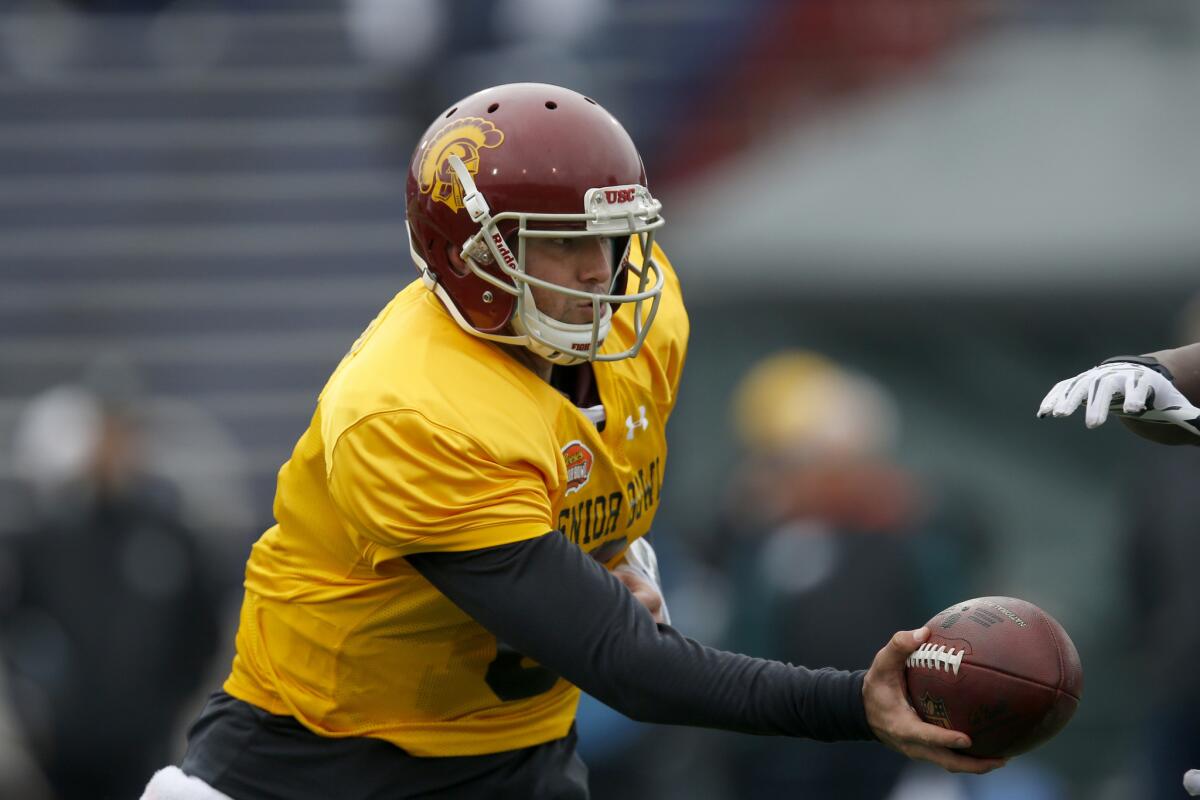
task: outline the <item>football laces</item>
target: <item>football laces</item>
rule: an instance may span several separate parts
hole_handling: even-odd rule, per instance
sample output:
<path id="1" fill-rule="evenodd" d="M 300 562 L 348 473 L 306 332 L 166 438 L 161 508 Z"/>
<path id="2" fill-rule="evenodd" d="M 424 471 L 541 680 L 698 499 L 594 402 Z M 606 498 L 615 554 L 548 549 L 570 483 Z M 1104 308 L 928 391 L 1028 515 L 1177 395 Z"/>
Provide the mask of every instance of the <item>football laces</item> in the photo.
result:
<path id="1" fill-rule="evenodd" d="M 931 643 L 926 643 L 920 646 L 918 650 L 909 655 L 905 662 L 907 667 L 915 667 L 931 669 L 958 674 L 966 650 L 959 650 L 943 645 L 935 645 Z"/>

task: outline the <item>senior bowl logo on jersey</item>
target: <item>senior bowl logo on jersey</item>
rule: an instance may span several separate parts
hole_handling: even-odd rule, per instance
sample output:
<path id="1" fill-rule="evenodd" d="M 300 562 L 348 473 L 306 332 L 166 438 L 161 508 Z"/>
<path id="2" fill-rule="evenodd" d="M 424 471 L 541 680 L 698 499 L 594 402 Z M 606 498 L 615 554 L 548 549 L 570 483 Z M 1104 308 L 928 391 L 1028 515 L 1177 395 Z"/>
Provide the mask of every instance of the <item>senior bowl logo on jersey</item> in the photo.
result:
<path id="1" fill-rule="evenodd" d="M 454 211 L 464 208 L 462 188 L 453 176 L 449 161 L 450 155 L 458 155 L 471 175 L 477 175 L 480 167 L 480 148 L 497 148 L 504 141 L 504 134 L 489 121 L 476 117 L 467 117 L 447 124 L 434 133 L 425 148 L 419 167 L 419 188 L 422 193 L 431 194 L 431 198 L 446 205 Z"/>
<path id="2" fill-rule="evenodd" d="M 578 440 L 572 440 L 562 450 L 567 472 L 567 484 L 565 494 L 569 495 L 580 490 L 589 480 L 594 460 L 594 456 L 588 447 Z"/>

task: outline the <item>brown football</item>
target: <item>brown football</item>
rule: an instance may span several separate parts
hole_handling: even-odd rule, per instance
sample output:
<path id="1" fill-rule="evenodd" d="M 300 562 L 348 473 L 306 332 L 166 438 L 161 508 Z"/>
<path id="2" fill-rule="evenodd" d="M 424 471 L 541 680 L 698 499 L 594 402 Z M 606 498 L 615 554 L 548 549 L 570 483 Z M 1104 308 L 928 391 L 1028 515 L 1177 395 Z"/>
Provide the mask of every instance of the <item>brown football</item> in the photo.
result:
<path id="1" fill-rule="evenodd" d="M 987 757 L 1006 757 L 1025 752 L 1053 737 L 1067 724 L 1078 706 L 1083 686 L 1083 674 L 1078 652 L 1059 622 L 1030 602 L 1008 597 L 985 597 L 962 601 L 934 616 L 927 624 L 932 636 L 906 662 L 907 689 L 912 706 L 925 721 L 969 734 L 973 744 L 965 753 Z"/>

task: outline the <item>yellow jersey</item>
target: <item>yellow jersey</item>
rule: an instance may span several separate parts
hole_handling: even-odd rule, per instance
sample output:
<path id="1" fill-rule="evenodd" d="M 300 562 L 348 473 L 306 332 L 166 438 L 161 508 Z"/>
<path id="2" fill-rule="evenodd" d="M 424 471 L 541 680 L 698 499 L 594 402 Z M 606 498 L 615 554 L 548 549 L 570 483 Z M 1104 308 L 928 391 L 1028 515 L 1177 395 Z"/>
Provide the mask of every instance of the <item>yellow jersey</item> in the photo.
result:
<path id="1" fill-rule="evenodd" d="M 579 690 L 507 648 L 417 573 L 404 556 L 424 551 L 464 551 L 527 540 L 557 529 L 598 560 L 613 567 L 630 543 L 647 533 L 658 505 L 666 453 L 665 424 L 674 404 L 687 348 L 688 322 L 675 273 L 656 246 L 666 282 L 656 319 L 637 358 L 592 364 L 607 421 L 602 431 L 568 399 L 500 348 L 459 328 L 434 295 L 417 280 L 397 294 L 354 344 L 324 387 L 310 425 L 279 472 L 274 511 L 276 522 L 254 545 L 248 564 L 234 663 L 224 691 L 271 713 L 292 716 L 318 735 L 333 737 L 377 737 L 418 756 L 478 755 L 540 744 L 567 735 L 575 714 Z M 605 347 L 627 348 L 634 340 L 632 303 L 617 311 Z"/>

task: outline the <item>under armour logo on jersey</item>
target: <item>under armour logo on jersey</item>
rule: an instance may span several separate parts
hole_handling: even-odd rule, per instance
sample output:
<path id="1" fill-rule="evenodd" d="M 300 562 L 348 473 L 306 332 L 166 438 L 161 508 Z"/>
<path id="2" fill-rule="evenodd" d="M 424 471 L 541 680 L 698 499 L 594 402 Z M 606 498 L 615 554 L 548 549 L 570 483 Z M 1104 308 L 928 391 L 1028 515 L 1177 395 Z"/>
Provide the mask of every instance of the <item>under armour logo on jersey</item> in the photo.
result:
<path id="1" fill-rule="evenodd" d="M 625 422 L 627 429 L 627 440 L 633 440 L 637 427 L 643 430 L 647 430 L 649 426 L 649 422 L 646 416 L 646 411 L 645 406 L 638 406 L 640 417 L 636 422 L 631 415 L 627 417 Z"/>

